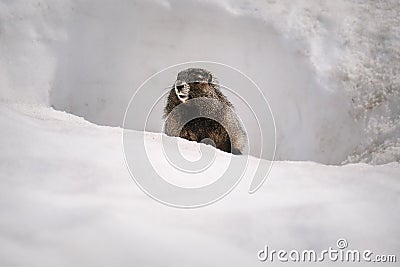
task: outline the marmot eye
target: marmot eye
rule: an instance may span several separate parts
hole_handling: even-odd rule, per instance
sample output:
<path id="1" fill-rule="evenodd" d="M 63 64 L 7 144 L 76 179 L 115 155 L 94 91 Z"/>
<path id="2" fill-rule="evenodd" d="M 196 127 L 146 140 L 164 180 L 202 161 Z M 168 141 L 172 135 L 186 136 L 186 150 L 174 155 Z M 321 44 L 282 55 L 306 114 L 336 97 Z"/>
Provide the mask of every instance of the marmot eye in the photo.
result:
<path id="1" fill-rule="evenodd" d="M 193 84 L 200 84 L 200 82 L 196 81 L 197 82 L 193 82 Z"/>
<path id="2" fill-rule="evenodd" d="M 178 85 L 180 86 L 176 86 L 176 87 L 178 90 L 182 90 L 184 86 L 182 85 Z"/>

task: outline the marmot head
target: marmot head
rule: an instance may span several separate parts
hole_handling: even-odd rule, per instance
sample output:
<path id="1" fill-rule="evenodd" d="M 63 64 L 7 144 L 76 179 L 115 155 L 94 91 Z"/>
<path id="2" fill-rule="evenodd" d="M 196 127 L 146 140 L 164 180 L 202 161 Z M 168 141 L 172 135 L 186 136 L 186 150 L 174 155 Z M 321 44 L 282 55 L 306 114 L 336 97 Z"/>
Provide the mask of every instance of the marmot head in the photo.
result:
<path id="1" fill-rule="evenodd" d="M 174 84 L 174 90 L 177 97 L 179 101 L 183 103 L 190 99 L 200 97 L 207 97 L 214 98 L 216 97 L 214 88 L 217 86 L 216 80 L 210 72 L 204 69 L 196 68 L 189 68 L 178 73 L 177 78 Z"/>
<path id="2" fill-rule="evenodd" d="M 168 97 L 168 101 L 165 110 L 165 115 L 172 111 L 172 109 L 178 105 L 186 102 L 191 99 L 202 97 L 217 99 L 227 106 L 232 107 L 232 105 L 219 89 L 219 85 L 217 80 L 211 72 L 207 70 L 199 68 L 189 68 L 179 72 L 172 88 Z"/>

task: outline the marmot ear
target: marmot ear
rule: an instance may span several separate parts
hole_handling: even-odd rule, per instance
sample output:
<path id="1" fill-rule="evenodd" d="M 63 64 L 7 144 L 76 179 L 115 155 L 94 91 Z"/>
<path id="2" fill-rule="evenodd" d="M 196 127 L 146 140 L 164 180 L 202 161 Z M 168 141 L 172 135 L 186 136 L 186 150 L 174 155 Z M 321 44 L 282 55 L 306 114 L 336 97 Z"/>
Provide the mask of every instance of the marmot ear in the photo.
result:
<path id="1" fill-rule="evenodd" d="M 208 82 L 210 85 L 213 85 L 214 81 L 214 79 L 211 73 L 209 73 Z"/>

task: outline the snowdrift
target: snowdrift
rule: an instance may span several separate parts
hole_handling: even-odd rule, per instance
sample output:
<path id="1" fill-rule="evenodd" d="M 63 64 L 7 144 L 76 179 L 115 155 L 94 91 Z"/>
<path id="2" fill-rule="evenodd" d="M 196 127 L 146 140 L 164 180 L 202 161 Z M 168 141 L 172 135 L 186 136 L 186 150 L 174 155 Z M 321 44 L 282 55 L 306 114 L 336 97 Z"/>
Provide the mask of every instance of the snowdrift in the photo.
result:
<path id="1" fill-rule="evenodd" d="M 352 249 L 369 249 L 378 254 L 399 254 L 400 241 L 397 234 L 400 230 L 398 206 L 400 186 L 398 182 L 399 164 L 395 163 L 379 166 L 360 164 L 337 167 L 308 162 L 275 162 L 266 182 L 256 194 L 247 194 L 250 180 L 245 178 L 234 191 L 217 203 L 200 209 L 184 210 L 162 205 L 146 196 L 134 183 L 127 171 L 122 153 L 121 129 L 94 125 L 75 116 L 41 107 L 19 105 L 10 107 L 0 106 L 0 121 L 2 129 L 0 170 L 2 174 L 0 185 L 0 265 L 5 266 L 125 266 L 129 264 L 144 266 L 175 266 L 179 265 L 202 266 L 226 265 L 231 266 L 260 266 L 256 253 L 267 245 L 275 249 L 310 249 L 321 250 L 335 246 L 337 238 L 346 238 Z M 156 134 L 147 134 L 148 141 L 154 145 L 160 145 Z M 186 141 L 185 149 L 191 152 L 196 144 Z M 143 137 L 142 132 L 132 132 L 140 143 Z"/>
<path id="2" fill-rule="evenodd" d="M 399 79 L 400 63 L 400 39 L 399 6 L 397 1 L 245 1 L 152 0 L 148 1 L 33 1 L 0 1 L 0 266 L 7 266 L 206 266 L 260 266 L 256 253 L 266 245 L 276 249 L 310 249 L 321 250 L 333 247 L 339 238 L 346 238 L 351 249 L 369 249 L 378 254 L 399 254 L 399 239 L 400 109 Z M 253 195 L 247 194 L 252 176 L 246 176 L 230 194 L 215 204 L 199 209 L 176 209 L 162 205 L 146 196 L 134 183 L 124 162 L 121 124 L 129 99 L 144 80 L 159 70 L 174 64 L 197 60 L 219 61 L 239 69 L 255 80 L 269 101 L 277 126 L 277 155 L 266 183 Z M 127 128 L 135 143 L 146 139 L 153 148 L 160 146 L 161 107 L 160 116 L 149 122 L 151 134 Z M 199 144 L 183 141 L 183 150 L 190 154 L 198 148 Z M 166 81 L 153 89 L 161 95 L 174 81 Z M 249 167 L 261 161 L 250 156 Z M 239 116 L 246 121 L 246 114 L 239 108 Z M 218 158 L 227 158 L 227 154 L 217 151 Z"/>
<path id="3" fill-rule="evenodd" d="M 35 103 L 66 111 L 101 125 L 121 126 L 124 112 L 131 96 L 144 80 L 161 69 L 178 63 L 196 60 L 206 60 L 224 63 L 239 69 L 255 80 L 269 101 L 277 123 L 277 160 L 310 160 L 330 164 L 350 162 L 365 162 L 380 164 L 399 160 L 400 110 L 399 79 L 396 75 L 400 70 L 398 1 L 375 2 L 287 1 L 132 1 L 118 0 L 112 2 L 101 0 L 95 4 L 83 1 L 38 1 L 32 4 L 22 0 L 0 3 L 1 36 L 0 71 L 1 100 L 17 102 Z M 159 132 L 162 112 L 158 110 L 160 116 L 150 123 L 150 131 Z M 166 81 L 152 90 L 161 93 L 174 81 Z M 245 97 L 246 88 L 239 88 L 241 96 Z M 238 110 L 243 120 L 247 119 L 242 110 Z"/>

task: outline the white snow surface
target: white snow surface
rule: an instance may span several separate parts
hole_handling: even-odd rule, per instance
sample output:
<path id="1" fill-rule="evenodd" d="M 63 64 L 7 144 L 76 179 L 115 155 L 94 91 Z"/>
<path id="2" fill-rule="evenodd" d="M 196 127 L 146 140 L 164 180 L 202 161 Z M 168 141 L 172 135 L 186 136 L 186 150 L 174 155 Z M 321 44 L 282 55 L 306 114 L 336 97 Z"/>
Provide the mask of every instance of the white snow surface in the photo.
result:
<path id="1" fill-rule="evenodd" d="M 378 254 L 394 254 L 400 257 L 399 219 L 400 189 L 400 79 L 400 25 L 398 1 L 289 1 L 235 1 L 159 0 L 39 1 L 2 0 L 0 7 L 0 266 L 261 266 L 256 253 L 266 245 L 273 249 L 321 250 L 334 247 L 338 238 L 346 238 L 351 249 L 369 249 Z M 131 96 L 146 78 L 167 66 L 191 60 L 217 61 L 236 67 L 254 79 L 269 100 L 277 126 L 277 159 L 265 184 L 254 194 L 247 194 L 252 176 L 246 174 L 236 189 L 219 202 L 199 209 L 178 209 L 162 205 L 145 195 L 136 185 L 130 176 L 124 161 L 121 126 L 124 112 Z M 139 143 L 145 137 L 150 146 L 160 146 L 159 121 L 150 121 L 151 133 L 129 130 Z M 181 149 L 189 154 L 198 149 L 198 144 L 183 140 Z M 162 94 L 172 81 L 166 81 L 165 87 L 155 88 Z M 249 170 L 260 160 L 250 157 Z M 228 154 L 217 151 L 218 157 L 227 158 Z M 147 159 L 138 157 L 137 164 Z"/>
<path id="2" fill-rule="evenodd" d="M 126 168 L 122 152 L 121 129 L 94 125 L 78 117 L 40 106 L 2 105 L 0 109 L 0 124 L 2 128 L 0 170 L 2 175 L 0 183 L 0 266 L 7 266 L 158 266 L 260 266 L 256 253 L 266 245 L 273 249 L 313 249 L 320 251 L 329 247 L 335 248 L 337 238 L 346 238 L 351 249 L 369 249 L 378 254 L 399 254 L 399 205 L 400 185 L 398 178 L 400 167 L 398 163 L 375 166 L 363 164 L 351 164 L 344 166 L 328 166 L 310 162 L 275 162 L 266 182 L 257 193 L 251 195 L 247 193 L 251 177 L 245 177 L 234 191 L 217 203 L 203 208 L 185 210 L 165 206 L 149 198 L 135 185 Z M 159 145 L 158 134 L 147 134 L 148 142 Z M 197 144 L 185 141 L 184 149 L 193 150 Z M 142 140 L 142 132 L 136 132 L 138 141 Z M 250 166 L 256 162 L 255 158 L 250 160 Z M 136 160 L 140 166 L 143 157 Z"/>
<path id="3" fill-rule="evenodd" d="M 377 1 L 336 1 L 320 0 L 306 1 L 298 0 L 266 1 L 226 0 L 206 1 L 188 0 L 112 1 L 100 0 L 95 3 L 77 0 L 67 1 L 29 1 L 0 1 L 0 99 L 9 102 L 35 103 L 72 113 L 100 125 L 121 126 L 125 109 L 131 96 L 143 81 L 161 69 L 178 63 L 196 60 L 214 61 L 230 65 L 244 72 L 258 84 L 270 103 L 277 127 L 277 145 L 276 158 L 280 160 L 310 160 L 328 164 L 359 162 L 381 164 L 400 160 L 400 75 L 400 33 L 399 4 L 397 0 Z M 159 117 L 149 123 L 149 131 L 160 132 L 162 110 L 158 108 Z M 155 86 L 161 95 L 174 80 Z M 233 88 L 245 98 L 247 88 Z M 242 110 L 237 110 L 243 121 L 248 119 Z"/>

